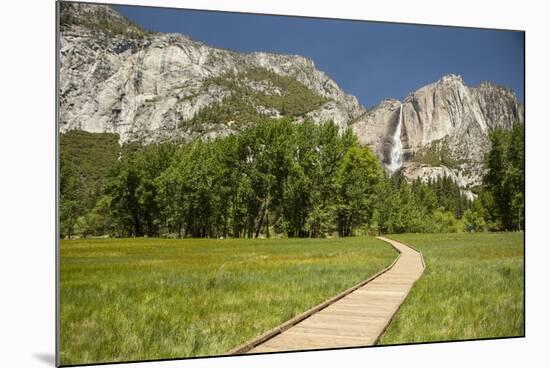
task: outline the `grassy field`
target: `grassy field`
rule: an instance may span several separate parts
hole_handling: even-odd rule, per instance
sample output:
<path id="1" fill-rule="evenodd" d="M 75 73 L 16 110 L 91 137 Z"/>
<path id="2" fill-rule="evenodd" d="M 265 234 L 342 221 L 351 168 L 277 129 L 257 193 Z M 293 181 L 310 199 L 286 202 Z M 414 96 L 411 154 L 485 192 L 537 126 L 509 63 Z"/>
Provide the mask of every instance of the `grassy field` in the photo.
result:
<path id="1" fill-rule="evenodd" d="M 467 234 L 407 234 L 390 236 L 391 238 L 413 246 L 422 252 L 427 266 L 423 275 L 415 285 L 379 342 L 382 345 L 387 344 L 516 336 L 524 335 L 524 250 L 522 233 L 487 233 Z"/>
<path id="2" fill-rule="evenodd" d="M 228 240 L 104 239 L 61 241 L 61 364 L 69 364 L 154 359 L 222 354 L 243 342 L 281 323 L 357 283 L 389 265 L 398 254 L 385 243 L 375 239 L 363 238 L 304 240 Z"/>

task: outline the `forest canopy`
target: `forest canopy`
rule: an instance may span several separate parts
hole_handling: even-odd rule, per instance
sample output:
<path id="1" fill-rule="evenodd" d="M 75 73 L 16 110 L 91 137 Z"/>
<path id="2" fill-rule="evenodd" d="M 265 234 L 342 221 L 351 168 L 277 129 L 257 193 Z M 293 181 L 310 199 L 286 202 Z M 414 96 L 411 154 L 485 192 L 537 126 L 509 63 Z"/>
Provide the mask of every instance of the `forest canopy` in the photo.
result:
<path id="1" fill-rule="evenodd" d="M 268 119 L 235 135 L 209 140 L 198 140 L 186 144 L 161 143 L 142 146 L 134 144 L 120 146 L 114 134 L 97 134 L 75 131 L 64 133 L 61 138 L 61 233 L 62 237 L 87 236 L 137 237 L 142 236 L 185 237 L 264 237 L 277 236 L 300 237 L 350 236 L 370 233 L 447 232 L 523 229 L 523 177 L 523 126 L 519 125 L 508 131 L 497 129 L 491 134 L 492 148 L 487 157 L 487 174 L 484 180 L 484 187 L 475 201 L 470 201 L 449 176 L 423 182 L 419 179 L 409 183 L 400 173 L 388 177 L 374 153 L 368 147 L 361 147 L 351 130 L 341 132 L 333 122 L 318 124 L 308 120 L 298 123 L 283 119 Z"/>

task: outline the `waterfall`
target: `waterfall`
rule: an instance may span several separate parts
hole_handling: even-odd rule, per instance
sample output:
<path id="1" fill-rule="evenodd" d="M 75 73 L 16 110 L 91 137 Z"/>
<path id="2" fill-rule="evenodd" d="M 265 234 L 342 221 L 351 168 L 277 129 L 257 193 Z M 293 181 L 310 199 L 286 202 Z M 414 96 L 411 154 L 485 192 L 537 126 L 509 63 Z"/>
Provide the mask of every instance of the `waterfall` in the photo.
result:
<path id="1" fill-rule="evenodd" d="M 400 105 L 399 118 L 398 123 L 396 129 L 392 138 L 392 146 L 390 152 L 390 162 L 387 168 L 393 173 L 403 165 L 402 159 L 402 145 L 401 141 L 402 119 L 402 104 Z"/>

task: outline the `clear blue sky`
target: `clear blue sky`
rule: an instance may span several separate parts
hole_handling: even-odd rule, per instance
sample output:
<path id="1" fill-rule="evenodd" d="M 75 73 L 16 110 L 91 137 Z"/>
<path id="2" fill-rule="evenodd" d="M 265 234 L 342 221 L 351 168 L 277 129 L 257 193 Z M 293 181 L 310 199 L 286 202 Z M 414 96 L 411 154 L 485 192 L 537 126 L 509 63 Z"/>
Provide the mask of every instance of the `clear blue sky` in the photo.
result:
<path id="1" fill-rule="evenodd" d="M 365 107 L 371 107 L 386 98 L 404 99 L 407 94 L 449 73 L 460 74 L 468 85 L 473 86 L 485 80 L 512 88 L 520 101 L 524 100 L 523 80 L 524 70 L 524 40 L 522 32 L 411 25 L 368 22 L 243 14 L 125 6 L 114 6 L 120 13 L 146 28 L 154 31 L 182 33 L 209 45 L 244 52 L 261 51 L 301 55 L 313 59 L 317 68 L 325 72 L 347 92 L 355 95 Z"/>

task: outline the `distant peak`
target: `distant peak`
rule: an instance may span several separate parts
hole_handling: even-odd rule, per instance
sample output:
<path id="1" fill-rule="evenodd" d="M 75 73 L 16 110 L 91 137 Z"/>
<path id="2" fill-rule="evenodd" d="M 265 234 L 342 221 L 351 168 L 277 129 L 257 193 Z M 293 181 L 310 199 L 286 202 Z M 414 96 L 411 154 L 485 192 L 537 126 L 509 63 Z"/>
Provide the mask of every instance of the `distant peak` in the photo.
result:
<path id="1" fill-rule="evenodd" d="M 60 2 L 60 25 L 62 30 L 72 26 L 84 27 L 94 31 L 98 31 L 106 34 L 115 35 L 121 35 L 132 38 L 145 36 L 148 32 L 140 26 L 120 14 L 114 9 L 108 5 L 82 3 Z"/>
<path id="2" fill-rule="evenodd" d="M 440 78 L 441 79 L 437 82 L 442 84 L 446 83 L 459 82 L 463 84 L 464 84 L 464 82 L 462 76 L 455 74 L 454 74 L 450 73 L 452 74 L 447 74 Z"/>
<path id="3" fill-rule="evenodd" d="M 380 101 L 377 105 L 373 106 L 370 110 L 386 109 L 388 108 L 393 109 L 401 105 L 401 101 L 398 100 L 394 98 L 387 98 L 389 99 L 384 99 Z"/>
<path id="4" fill-rule="evenodd" d="M 501 89 L 513 91 L 510 88 L 506 86 L 500 85 L 490 81 L 482 81 L 477 87 L 477 88 L 482 89 Z"/>
<path id="5" fill-rule="evenodd" d="M 60 2 L 60 9 L 62 20 L 64 16 L 65 17 L 83 18 L 102 17 L 102 19 L 95 19 L 96 22 L 116 19 L 117 20 L 123 20 L 124 18 L 115 10 L 111 6 L 107 5 L 95 4 L 82 3 L 64 2 Z"/>
<path id="6" fill-rule="evenodd" d="M 386 98 L 388 99 L 384 99 L 380 102 L 381 106 L 382 104 L 386 105 L 390 105 L 401 104 L 401 101 L 397 99 L 393 98 Z"/>
<path id="7" fill-rule="evenodd" d="M 314 68 L 315 66 L 313 60 L 298 54 L 286 54 L 273 52 L 255 51 L 249 54 L 253 56 L 260 60 L 264 59 L 277 58 L 288 60 L 301 65 L 310 67 Z"/>
<path id="8" fill-rule="evenodd" d="M 511 88 L 507 86 L 500 85 L 490 81 L 482 81 L 478 86 L 474 88 L 476 90 L 482 93 L 498 93 L 502 95 L 509 95 L 507 96 L 514 98 L 512 99 L 517 99 L 517 97 L 515 91 Z"/>

